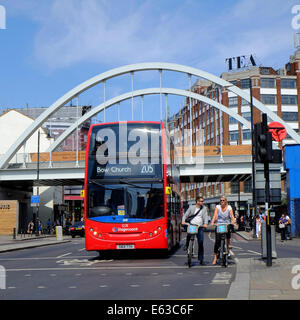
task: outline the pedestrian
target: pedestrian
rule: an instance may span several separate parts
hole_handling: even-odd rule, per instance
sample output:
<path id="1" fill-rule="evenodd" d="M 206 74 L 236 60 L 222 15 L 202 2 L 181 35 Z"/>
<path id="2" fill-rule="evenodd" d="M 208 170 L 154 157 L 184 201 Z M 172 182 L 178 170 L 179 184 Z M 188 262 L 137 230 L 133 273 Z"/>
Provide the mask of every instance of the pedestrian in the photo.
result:
<path id="1" fill-rule="evenodd" d="M 198 242 L 198 258 L 200 265 L 205 265 L 204 260 L 204 229 L 207 228 L 208 220 L 207 208 L 204 204 L 204 200 L 203 197 L 197 196 L 196 200 L 196 204 L 194 205 L 189 206 L 189 207 L 183 217 L 182 222 L 183 225 L 189 223 L 198 226 L 197 240 Z M 185 248 L 184 246 L 184 250 L 187 250 L 191 236 L 190 234 L 187 234 Z"/>
<path id="2" fill-rule="evenodd" d="M 50 234 L 51 234 L 51 230 L 52 224 L 50 218 L 49 218 L 47 222 L 47 233 Z"/>
<path id="3" fill-rule="evenodd" d="M 286 235 L 288 240 L 292 240 L 291 231 L 291 220 L 289 216 L 285 213 L 286 221 L 287 219 L 286 228 Z"/>
<path id="4" fill-rule="evenodd" d="M 261 219 L 259 215 L 257 215 L 256 218 L 256 237 L 259 238 L 260 238 L 261 234 Z"/>
<path id="5" fill-rule="evenodd" d="M 38 218 L 37 223 L 37 227 L 39 236 L 40 235 L 42 234 L 42 224 L 40 220 Z"/>
<path id="6" fill-rule="evenodd" d="M 279 227 L 281 235 L 281 242 L 284 242 L 282 241 L 287 240 L 286 234 L 286 230 L 287 220 L 285 214 L 282 214 L 281 218 L 279 220 Z"/>
<path id="7" fill-rule="evenodd" d="M 236 223 L 232 208 L 231 206 L 227 204 L 227 199 L 223 195 L 220 199 L 220 205 L 217 205 L 215 209 L 211 225 L 213 226 L 215 222 L 218 223 L 224 223 L 231 224 L 235 225 Z M 215 236 L 214 255 L 214 259 L 212 264 L 215 265 L 217 262 L 217 256 L 219 248 L 221 244 L 221 239 L 220 234 L 216 233 L 215 231 Z M 226 236 L 228 248 L 231 249 L 230 240 L 231 236 L 230 232 L 227 232 Z"/>
<path id="8" fill-rule="evenodd" d="M 34 227 L 34 224 L 32 220 L 31 220 L 28 225 L 28 233 L 32 235 Z"/>

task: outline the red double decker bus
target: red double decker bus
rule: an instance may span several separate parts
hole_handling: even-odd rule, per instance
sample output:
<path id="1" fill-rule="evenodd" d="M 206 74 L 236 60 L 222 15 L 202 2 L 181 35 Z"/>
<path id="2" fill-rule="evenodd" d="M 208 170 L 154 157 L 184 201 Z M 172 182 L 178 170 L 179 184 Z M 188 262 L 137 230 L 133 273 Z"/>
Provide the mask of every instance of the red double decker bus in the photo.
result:
<path id="1" fill-rule="evenodd" d="M 88 137 L 86 156 L 85 181 L 85 238 L 86 250 L 95 250 L 100 252 L 104 250 L 135 249 L 164 249 L 169 251 L 180 243 L 181 233 L 181 207 L 179 183 L 179 172 L 177 167 L 174 163 L 174 146 L 162 122 L 127 122 L 107 123 L 92 125 L 89 132 Z"/>

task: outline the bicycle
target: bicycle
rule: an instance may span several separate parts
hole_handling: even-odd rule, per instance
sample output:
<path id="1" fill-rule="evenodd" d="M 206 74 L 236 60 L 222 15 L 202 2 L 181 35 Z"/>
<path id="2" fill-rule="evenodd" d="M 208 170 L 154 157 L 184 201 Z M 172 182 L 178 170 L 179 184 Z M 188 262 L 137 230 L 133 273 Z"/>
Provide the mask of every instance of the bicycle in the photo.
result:
<path id="1" fill-rule="evenodd" d="M 192 260 L 194 249 L 194 244 L 195 238 L 198 233 L 198 226 L 196 225 L 188 224 L 187 230 L 187 234 L 189 234 L 191 235 L 188 248 L 187 249 L 187 262 L 189 269 L 192 265 Z"/>
<path id="2" fill-rule="evenodd" d="M 228 231 L 228 225 L 230 224 L 224 223 L 218 223 L 220 224 L 216 224 L 216 233 L 220 235 L 221 242 L 220 246 L 218 250 L 218 260 L 221 265 L 225 267 L 229 266 L 228 265 L 228 260 L 229 252 L 227 242 L 226 235 Z"/>

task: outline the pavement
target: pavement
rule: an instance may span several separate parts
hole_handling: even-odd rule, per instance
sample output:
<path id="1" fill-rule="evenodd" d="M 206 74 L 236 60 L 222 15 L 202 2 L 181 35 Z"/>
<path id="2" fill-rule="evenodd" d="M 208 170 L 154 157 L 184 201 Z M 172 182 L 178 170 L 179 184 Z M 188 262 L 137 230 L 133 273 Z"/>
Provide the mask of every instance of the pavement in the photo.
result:
<path id="1" fill-rule="evenodd" d="M 261 258 L 247 258 L 243 259 L 239 258 L 237 262 L 237 271 L 235 279 L 230 288 L 227 298 L 229 300 L 300 300 L 300 238 L 294 238 L 290 241 L 285 241 L 285 246 L 295 246 L 299 247 L 299 258 L 280 258 L 272 259 L 272 266 L 266 266 L 266 260 Z M 260 241 L 260 239 L 253 239 L 252 232 L 237 231 L 239 232 L 235 232 L 248 241 Z M 280 235 L 276 233 L 276 244 L 280 243 Z"/>
<path id="2" fill-rule="evenodd" d="M 55 235 L 43 235 L 39 236 L 26 234 L 24 235 L 17 235 L 15 240 L 12 235 L 0 235 L 0 253 L 31 248 L 51 245 L 55 245 L 63 243 L 70 242 L 71 241 L 69 236 L 65 236 L 61 239 L 57 239 Z"/>
<path id="3" fill-rule="evenodd" d="M 294 240 L 285 242 L 288 245 L 299 246 L 299 258 L 280 258 L 272 259 L 272 266 L 266 267 L 266 261 L 260 258 L 252 258 L 236 259 L 237 271 L 236 276 L 231 285 L 227 298 L 229 300 L 300 300 L 300 238 L 292 238 Z M 16 240 L 11 236 L 0 236 L 0 253 L 5 252 L 42 246 L 55 245 L 71 241 L 70 236 L 63 236 L 63 240 L 58 240 L 56 236 L 50 235 L 40 236 L 22 235 L 17 235 Z M 252 232 L 238 231 L 236 233 L 248 241 L 261 241 L 252 237 Z M 279 235 L 276 235 L 276 242 L 280 240 Z"/>

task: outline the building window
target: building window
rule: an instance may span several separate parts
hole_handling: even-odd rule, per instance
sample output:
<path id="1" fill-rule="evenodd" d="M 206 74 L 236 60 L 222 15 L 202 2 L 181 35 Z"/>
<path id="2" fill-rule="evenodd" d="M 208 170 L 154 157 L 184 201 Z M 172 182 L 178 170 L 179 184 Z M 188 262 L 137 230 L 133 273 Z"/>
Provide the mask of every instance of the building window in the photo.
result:
<path id="1" fill-rule="evenodd" d="M 238 131 L 236 129 L 235 131 L 231 131 L 230 134 L 230 141 L 238 141 L 239 137 Z"/>
<path id="2" fill-rule="evenodd" d="M 252 191 L 252 180 L 250 180 L 252 179 L 248 180 L 244 182 L 244 193 L 251 193 Z"/>
<path id="3" fill-rule="evenodd" d="M 241 89 L 246 89 L 250 88 L 250 80 L 249 78 L 247 79 L 242 79 L 241 82 Z"/>
<path id="4" fill-rule="evenodd" d="M 243 140 L 251 140 L 251 130 L 243 130 Z"/>
<path id="5" fill-rule="evenodd" d="M 241 100 L 243 100 L 241 102 L 242 106 L 251 104 L 246 100 L 242 98 Z"/>
<path id="6" fill-rule="evenodd" d="M 246 119 L 247 121 L 251 121 L 251 112 L 243 112 L 242 115 L 242 117 Z"/>
<path id="7" fill-rule="evenodd" d="M 298 113 L 296 112 L 282 112 L 282 119 L 285 121 L 298 121 Z"/>
<path id="8" fill-rule="evenodd" d="M 266 75 L 270 74 L 270 68 L 266 67 L 261 67 L 260 72 L 262 75 Z"/>
<path id="9" fill-rule="evenodd" d="M 263 104 L 267 104 L 276 105 L 276 95 L 268 94 L 262 94 L 261 97 L 261 101 Z"/>
<path id="10" fill-rule="evenodd" d="M 293 89 L 296 88 L 296 79 L 283 79 L 285 78 L 281 79 L 281 88 Z"/>
<path id="11" fill-rule="evenodd" d="M 275 79 L 273 78 L 261 78 L 260 82 L 260 86 L 263 88 L 275 88 Z"/>
<path id="12" fill-rule="evenodd" d="M 282 104 L 285 105 L 297 105 L 297 95 L 283 95 L 281 96 L 282 102 Z"/>
<path id="13" fill-rule="evenodd" d="M 231 182 L 231 193 L 235 194 L 239 192 L 239 181 L 233 181 L 235 182 Z"/>
<path id="14" fill-rule="evenodd" d="M 238 105 L 238 97 L 234 96 L 236 97 L 229 97 L 228 102 L 229 100 L 229 107 L 233 107 Z"/>
<path id="15" fill-rule="evenodd" d="M 238 123 L 237 119 L 233 118 L 234 117 L 229 117 L 229 124 L 237 124 Z"/>

